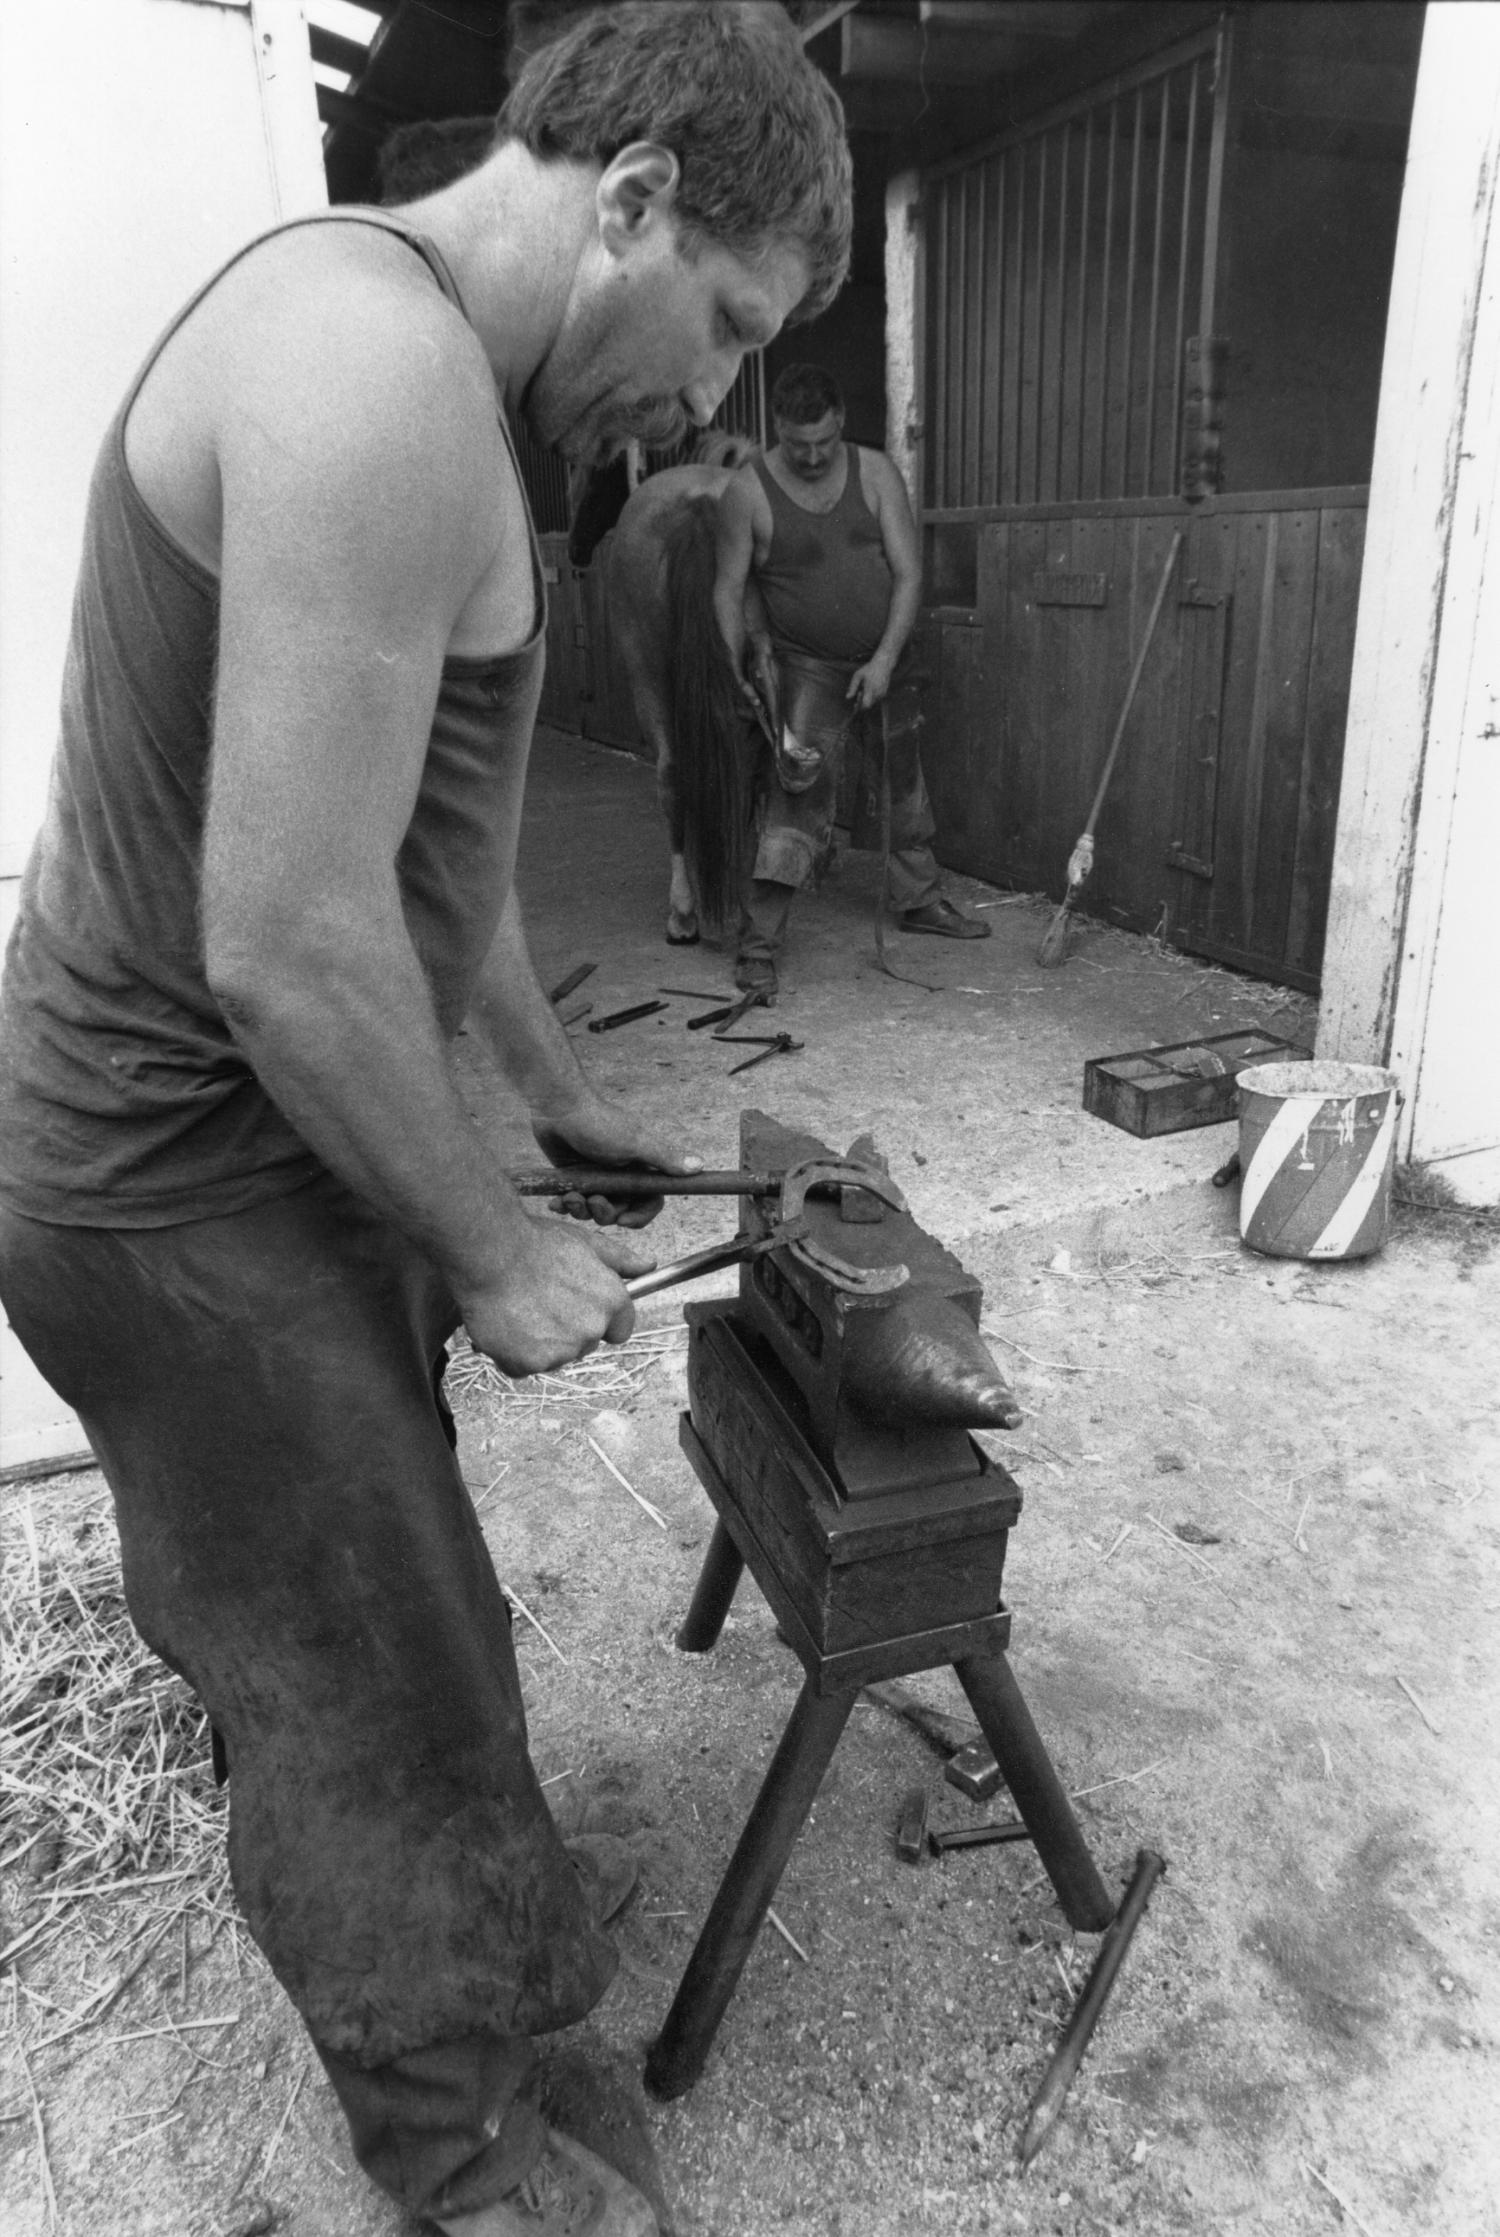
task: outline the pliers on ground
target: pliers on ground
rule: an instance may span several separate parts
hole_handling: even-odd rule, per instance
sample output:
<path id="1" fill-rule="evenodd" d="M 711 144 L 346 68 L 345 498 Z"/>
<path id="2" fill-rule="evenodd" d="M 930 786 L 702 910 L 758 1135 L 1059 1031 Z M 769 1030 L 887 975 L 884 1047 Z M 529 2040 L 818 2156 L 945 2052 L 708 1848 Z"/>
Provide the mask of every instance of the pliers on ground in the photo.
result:
<path id="1" fill-rule="evenodd" d="M 729 1076 L 734 1076 L 776 1055 L 800 1051 L 805 1044 L 793 1038 L 790 1033 L 783 1031 L 771 1036 L 740 1036 L 718 1033 L 713 1036 L 716 1041 L 737 1045 L 751 1045 L 759 1048 L 758 1054 L 730 1068 Z"/>

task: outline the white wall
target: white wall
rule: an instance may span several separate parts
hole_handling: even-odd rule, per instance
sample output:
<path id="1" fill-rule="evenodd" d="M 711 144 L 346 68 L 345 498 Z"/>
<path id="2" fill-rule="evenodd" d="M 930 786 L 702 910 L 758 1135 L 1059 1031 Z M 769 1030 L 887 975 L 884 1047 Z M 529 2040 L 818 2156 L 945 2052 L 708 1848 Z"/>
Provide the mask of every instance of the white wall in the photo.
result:
<path id="1" fill-rule="evenodd" d="M 8 0 L 0 13 L 0 936 L 10 929 L 17 880 L 43 808 L 88 480 L 102 434 L 141 358 L 186 296 L 239 242 L 283 216 L 325 203 L 319 126 L 305 24 L 295 0 L 54 0 L 27 8 Z M 6 1327 L 0 1359 L 0 1468 L 31 1464 L 83 1445 L 76 1421 L 45 1388 Z"/>
<path id="2" fill-rule="evenodd" d="M 920 359 L 922 342 L 921 271 L 917 217 L 920 182 L 915 170 L 895 175 L 887 184 L 885 200 L 886 383 L 887 397 L 886 449 L 903 477 L 915 514 L 921 514 L 921 428 L 919 423 Z"/>
<path id="3" fill-rule="evenodd" d="M 1392 1066 L 1405 1090 L 1401 1154 L 1438 1170 L 1468 1202 L 1500 1203 L 1500 955 L 1494 935 L 1494 857 L 1500 837 L 1500 94 L 1500 9 L 1486 0 L 1447 0 L 1427 8 L 1393 281 L 1369 509 L 1324 967 L 1318 1054 Z"/>

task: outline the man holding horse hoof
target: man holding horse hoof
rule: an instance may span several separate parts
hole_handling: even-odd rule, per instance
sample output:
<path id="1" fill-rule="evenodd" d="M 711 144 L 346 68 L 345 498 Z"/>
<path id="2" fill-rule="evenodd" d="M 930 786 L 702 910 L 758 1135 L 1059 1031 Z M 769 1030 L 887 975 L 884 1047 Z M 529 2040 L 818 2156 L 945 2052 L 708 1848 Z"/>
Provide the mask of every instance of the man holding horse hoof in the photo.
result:
<path id="1" fill-rule="evenodd" d="M 812 365 L 790 365 L 779 375 L 770 398 L 776 446 L 741 469 L 719 500 L 715 614 L 750 706 L 769 717 L 774 743 L 766 776 L 752 879 L 740 922 L 735 984 L 770 1004 L 777 992 L 776 962 L 793 899 L 830 848 L 846 752 L 851 743 L 862 756 L 853 840 L 887 851 L 889 897 L 902 930 L 959 939 L 987 938 L 991 927 L 961 913 L 942 892 L 931 844 L 935 829 L 917 749 L 919 717 L 914 680 L 904 656 L 920 602 L 921 566 L 917 531 L 902 479 L 884 453 L 843 442 L 843 396 L 830 374 Z"/>
<path id="2" fill-rule="evenodd" d="M 549 1369 L 630 1332 L 632 1247 L 554 1216 L 530 1217 L 460 1095 L 451 1056 L 463 1020 L 524 1098 L 550 1156 L 687 1173 L 700 1161 L 587 1083 L 530 966 L 514 888 L 521 804 L 544 655 L 544 581 L 506 416 L 573 461 L 708 423 L 749 349 L 832 298 L 848 266 L 850 172 L 839 107 L 780 10 L 727 4 L 615 6 L 581 17 L 531 57 L 513 85 L 490 152 L 461 176 L 399 209 L 334 208 L 274 229 L 212 275 L 152 352 L 105 438 L 91 493 L 47 818 L 24 879 L 0 1010 L 0 1291 L 22 1343 L 80 1417 L 116 1500 L 129 1608 L 144 1638 L 200 1695 L 229 1776 L 231 1873 L 247 1923 L 312 2036 L 368 2173 L 426 2227 L 463 2237 L 650 2237 L 664 2216 L 644 2123 L 610 2075 L 541 2070 L 535 2039 L 583 2017 L 605 1992 L 617 1957 L 601 1926 L 628 1893 L 635 1863 L 622 1844 L 563 1845 L 532 1765 L 507 1608 L 455 1456 L 440 1376 L 456 1328 L 513 1376 Z"/>

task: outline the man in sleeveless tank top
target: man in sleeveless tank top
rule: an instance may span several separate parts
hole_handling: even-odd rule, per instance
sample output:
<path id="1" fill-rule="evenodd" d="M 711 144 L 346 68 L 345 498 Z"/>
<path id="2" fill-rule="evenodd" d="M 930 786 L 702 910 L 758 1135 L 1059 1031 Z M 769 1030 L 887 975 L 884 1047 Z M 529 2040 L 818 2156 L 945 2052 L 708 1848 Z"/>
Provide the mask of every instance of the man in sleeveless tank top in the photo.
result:
<path id="1" fill-rule="evenodd" d="M 338 209 L 276 229 L 212 276 L 152 353 L 106 436 L 91 492 L 47 819 L 26 872 L 0 1007 L 0 1294 L 23 1344 L 83 1422 L 115 1500 L 132 1619 L 201 1697 L 229 1772 L 231 1874 L 248 1925 L 309 2028 L 368 2172 L 426 2225 L 470 2237 L 645 2237 L 659 2222 L 644 2194 L 542 2119 L 535 2038 L 581 2018 L 605 1991 L 617 1959 L 600 1923 L 629 1888 L 630 1857 L 564 1849 L 531 1764 L 506 1604 L 455 1459 L 440 1380 L 455 1328 L 513 1375 L 548 1369 L 630 1332 L 633 1309 L 620 1277 L 642 1261 L 596 1198 L 593 1227 L 527 1214 L 459 1094 L 450 1055 L 461 1026 L 518 1090 L 551 1157 L 685 1173 L 702 1161 L 589 1086 L 531 970 L 513 887 L 517 834 L 544 647 L 543 577 L 506 422 L 578 463 L 709 420 L 749 348 L 827 304 L 848 267 L 850 172 L 838 105 L 778 10 L 621 5 L 577 22 L 526 62 L 477 167 L 399 210 Z"/>
<path id="2" fill-rule="evenodd" d="M 762 779 L 756 857 L 740 924 L 735 983 L 768 1003 L 777 995 L 777 962 L 793 898 L 829 855 L 849 751 L 860 757 L 851 832 L 856 846 L 888 846 L 887 894 L 900 929 L 952 938 L 986 938 L 991 927 L 961 913 L 943 893 L 931 845 L 935 830 L 917 747 L 921 719 L 919 685 L 907 648 L 921 598 L 920 548 L 904 484 L 885 454 L 843 442 L 844 402 L 833 376 L 814 365 L 788 365 L 778 377 L 771 398 L 776 446 L 741 470 L 720 501 L 715 611 L 737 673 L 775 663 L 778 739 Z"/>

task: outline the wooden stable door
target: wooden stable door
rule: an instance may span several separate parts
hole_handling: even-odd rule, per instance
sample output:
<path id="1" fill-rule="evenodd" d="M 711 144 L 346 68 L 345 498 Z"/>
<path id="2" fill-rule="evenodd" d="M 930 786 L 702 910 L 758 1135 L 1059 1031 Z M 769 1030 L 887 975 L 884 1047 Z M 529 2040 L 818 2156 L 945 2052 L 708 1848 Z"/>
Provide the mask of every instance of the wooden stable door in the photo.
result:
<path id="1" fill-rule="evenodd" d="M 1085 820 L 1175 530 L 1186 533 L 1097 829 L 1097 860 L 1082 905 L 1109 920 L 1280 983 L 1314 990 L 1321 963 L 1363 537 L 1364 489 L 1214 498 L 1195 508 L 1172 500 L 1019 510 L 975 520 L 972 605 L 930 607 L 921 626 L 929 684 L 924 751 L 944 862 L 1000 883 L 1061 894 L 1068 856 Z"/>

